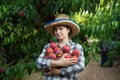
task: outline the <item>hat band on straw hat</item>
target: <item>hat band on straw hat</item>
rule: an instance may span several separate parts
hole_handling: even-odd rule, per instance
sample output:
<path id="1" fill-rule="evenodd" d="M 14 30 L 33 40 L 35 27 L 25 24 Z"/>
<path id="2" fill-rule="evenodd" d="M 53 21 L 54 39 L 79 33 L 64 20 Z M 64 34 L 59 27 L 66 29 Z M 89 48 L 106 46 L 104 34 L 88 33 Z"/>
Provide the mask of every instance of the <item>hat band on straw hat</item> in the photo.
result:
<path id="1" fill-rule="evenodd" d="M 57 22 L 63 20 L 68 20 L 72 21 L 73 20 L 67 19 L 57 19 L 59 20 L 54 20 L 46 23 L 45 26 L 50 24 L 54 22 Z M 73 21 L 73 22 L 74 22 L 75 21 Z"/>

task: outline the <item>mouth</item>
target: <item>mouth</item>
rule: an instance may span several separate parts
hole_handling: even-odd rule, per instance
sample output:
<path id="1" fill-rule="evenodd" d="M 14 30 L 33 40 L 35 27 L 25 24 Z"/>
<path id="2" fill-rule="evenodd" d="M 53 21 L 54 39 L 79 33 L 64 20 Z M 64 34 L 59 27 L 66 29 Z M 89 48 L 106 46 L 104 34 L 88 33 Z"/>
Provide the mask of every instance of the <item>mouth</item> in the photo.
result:
<path id="1" fill-rule="evenodd" d="M 59 37 L 62 35 L 58 34 L 55 36 Z"/>

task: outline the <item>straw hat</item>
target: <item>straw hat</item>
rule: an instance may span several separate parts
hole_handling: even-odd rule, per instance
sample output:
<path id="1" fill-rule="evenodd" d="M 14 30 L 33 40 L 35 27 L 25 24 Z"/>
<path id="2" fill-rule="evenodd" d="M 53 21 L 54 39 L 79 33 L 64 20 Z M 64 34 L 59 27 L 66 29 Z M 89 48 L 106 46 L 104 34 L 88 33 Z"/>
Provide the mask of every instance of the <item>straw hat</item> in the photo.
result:
<path id="1" fill-rule="evenodd" d="M 74 21 L 69 19 L 71 18 L 67 15 L 65 14 L 58 14 L 55 18 L 55 20 L 51 21 L 46 23 L 44 27 L 48 32 L 49 33 L 53 35 L 54 35 L 53 31 L 53 27 L 57 25 L 65 25 L 70 27 L 72 32 L 71 31 L 70 37 L 72 37 L 78 34 L 80 30 L 79 25 Z"/>

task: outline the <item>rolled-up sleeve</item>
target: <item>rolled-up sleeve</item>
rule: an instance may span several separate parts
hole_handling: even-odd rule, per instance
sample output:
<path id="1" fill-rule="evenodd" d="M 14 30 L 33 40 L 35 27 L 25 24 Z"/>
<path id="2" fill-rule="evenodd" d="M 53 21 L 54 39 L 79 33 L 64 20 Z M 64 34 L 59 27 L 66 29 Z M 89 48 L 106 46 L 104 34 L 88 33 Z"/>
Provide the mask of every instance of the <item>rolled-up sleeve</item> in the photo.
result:
<path id="1" fill-rule="evenodd" d="M 41 69 L 41 68 L 46 69 L 51 69 L 50 64 L 51 59 L 50 61 L 50 59 L 46 59 L 45 56 L 46 52 L 45 51 L 49 44 L 45 45 L 45 46 L 42 52 L 39 56 L 36 61 L 36 66 Z"/>
<path id="2" fill-rule="evenodd" d="M 77 63 L 74 65 L 65 67 L 61 69 L 61 74 L 63 75 L 67 74 L 65 75 L 68 75 L 82 71 L 85 67 L 85 60 L 82 46 L 80 44 L 76 44 L 75 47 L 75 48 L 80 50 L 80 56 L 78 58 L 78 63 Z"/>

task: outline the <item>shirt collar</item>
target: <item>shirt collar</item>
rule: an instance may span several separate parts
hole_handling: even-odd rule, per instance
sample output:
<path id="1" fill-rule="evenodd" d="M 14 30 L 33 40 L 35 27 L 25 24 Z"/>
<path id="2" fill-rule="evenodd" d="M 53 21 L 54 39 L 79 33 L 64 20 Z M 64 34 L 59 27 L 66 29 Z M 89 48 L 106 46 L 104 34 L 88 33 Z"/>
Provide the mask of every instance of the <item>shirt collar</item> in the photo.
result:
<path id="1" fill-rule="evenodd" d="M 69 40 L 67 44 L 66 42 L 66 45 L 70 46 L 72 42 L 72 40 Z"/>
<path id="2" fill-rule="evenodd" d="M 71 46 L 72 42 L 71 38 L 66 44 L 66 45 Z M 60 47 L 58 44 L 58 43 L 57 41 L 57 45 Z"/>

